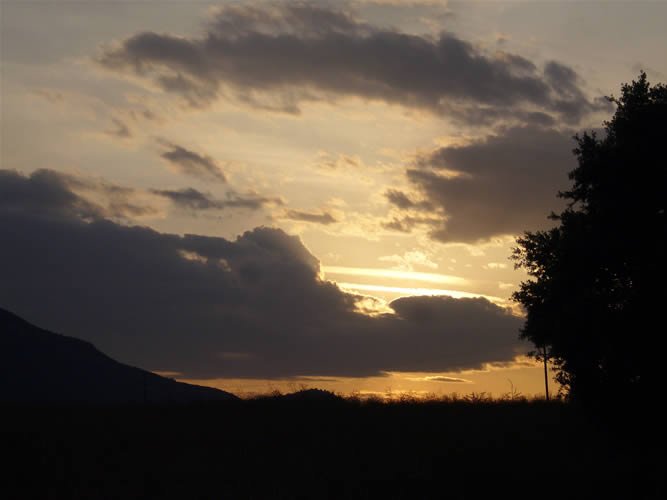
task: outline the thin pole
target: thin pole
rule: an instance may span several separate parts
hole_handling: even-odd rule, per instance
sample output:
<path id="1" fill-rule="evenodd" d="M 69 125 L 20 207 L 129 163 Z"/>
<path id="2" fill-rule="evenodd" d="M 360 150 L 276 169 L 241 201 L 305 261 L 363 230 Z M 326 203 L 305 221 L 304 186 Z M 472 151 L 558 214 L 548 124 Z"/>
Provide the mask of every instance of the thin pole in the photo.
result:
<path id="1" fill-rule="evenodd" d="M 544 373 L 545 389 L 546 401 L 550 400 L 549 392 L 548 379 L 547 357 L 547 353 L 546 344 L 543 348 Z"/>

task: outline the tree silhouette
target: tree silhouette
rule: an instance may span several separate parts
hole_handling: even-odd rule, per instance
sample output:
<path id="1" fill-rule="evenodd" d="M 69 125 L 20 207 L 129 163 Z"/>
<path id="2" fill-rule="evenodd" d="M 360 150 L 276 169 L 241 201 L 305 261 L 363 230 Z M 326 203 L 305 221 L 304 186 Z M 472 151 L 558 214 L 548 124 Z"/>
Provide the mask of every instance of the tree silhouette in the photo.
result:
<path id="1" fill-rule="evenodd" d="M 664 342 L 667 275 L 667 217 L 665 213 L 667 198 L 667 87 L 661 83 L 651 87 L 643 71 L 637 80 L 623 85 L 620 98 L 608 97 L 618 107 L 612 119 L 604 123 L 604 133 L 593 132 L 575 136 L 578 165 L 568 176 L 573 182 L 570 190 L 557 194 L 569 202 L 563 213 L 549 216 L 559 224 L 550 230 L 524 233 L 513 252 L 515 267 L 524 267 L 532 279 L 522 283 L 512 298 L 523 306 L 528 315 L 520 336 L 535 343 L 538 360 L 547 355 L 557 372 L 557 380 L 567 388 L 571 397 L 582 401 L 599 402 L 619 393 L 641 397 L 650 394 L 654 397 L 662 380 L 661 367 L 665 358 L 661 346 Z"/>

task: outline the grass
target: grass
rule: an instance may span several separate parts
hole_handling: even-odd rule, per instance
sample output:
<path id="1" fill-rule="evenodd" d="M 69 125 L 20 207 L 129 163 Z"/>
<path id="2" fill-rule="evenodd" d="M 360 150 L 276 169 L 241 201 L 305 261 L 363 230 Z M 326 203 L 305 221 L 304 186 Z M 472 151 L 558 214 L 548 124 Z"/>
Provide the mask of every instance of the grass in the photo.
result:
<path id="1" fill-rule="evenodd" d="M 661 464 L 648 454 L 662 449 L 659 441 L 648 440 L 638 427 L 620 429 L 559 400 L 550 402 L 514 397 L 491 399 L 486 394 L 426 398 L 402 394 L 392 398 L 364 397 L 341 398 L 324 391 L 305 391 L 293 396 L 270 394 L 236 402 L 188 406 L 1 408 L 5 423 L 2 434 L 2 452 L 11 465 L 1 470 L 6 476 L 0 487 L 8 490 L 3 498 L 133 499 L 146 498 L 210 499 L 367 498 L 561 498 L 658 498 L 664 487 Z"/>

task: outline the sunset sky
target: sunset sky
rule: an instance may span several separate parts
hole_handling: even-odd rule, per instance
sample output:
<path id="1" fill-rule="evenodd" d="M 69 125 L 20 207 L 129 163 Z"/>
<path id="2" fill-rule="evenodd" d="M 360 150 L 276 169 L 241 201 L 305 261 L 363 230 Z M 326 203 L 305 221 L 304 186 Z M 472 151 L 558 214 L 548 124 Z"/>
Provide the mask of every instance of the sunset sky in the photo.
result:
<path id="1" fill-rule="evenodd" d="M 651 82 L 667 82 L 667 2 L 361 0 L 293 2 L 113 1 L 1 1 L 0 305 L 42 327 L 88 340 L 113 358 L 177 378 L 243 393 L 307 386 L 346 392 L 508 392 L 512 386 L 526 395 L 543 392 L 542 370 L 523 356 L 531 347 L 516 340 L 522 321 L 509 296 L 526 277 L 508 258 L 516 235 L 548 226 L 547 214 L 564 206 L 555 194 L 568 186 L 567 172 L 575 167 L 573 133 L 598 128 L 614 111 L 605 98 L 645 70 Z"/>

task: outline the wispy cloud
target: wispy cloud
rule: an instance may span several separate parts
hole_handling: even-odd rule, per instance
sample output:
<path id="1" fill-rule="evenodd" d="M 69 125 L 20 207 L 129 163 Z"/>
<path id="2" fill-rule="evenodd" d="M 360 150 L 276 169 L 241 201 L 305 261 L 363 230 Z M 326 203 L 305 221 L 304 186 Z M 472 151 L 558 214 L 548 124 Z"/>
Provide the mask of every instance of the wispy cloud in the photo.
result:
<path id="1" fill-rule="evenodd" d="M 448 376 L 434 375 L 435 376 L 413 377 L 406 378 L 411 381 L 431 382 L 454 383 L 472 383 L 472 381 L 466 379 Z"/>
<path id="2" fill-rule="evenodd" d="M 160 141 L 167 149 L 159 155 L 180 173 L 206 180 L 212 180 L 220 182 L 226 182 L 226 177 L 220 166 L 214 159 L 209 156 L 195 152 L 182 146 L 166 141 Z"/>
<path id="3" fill-rule="evenodd" d="M 105 130 L 105 134 L 115 138 L 124 139 L 128 139 L 132 137 L 132 134 L 128 126 L 121 120 L 117 118 L 112 118 L 113 128 Z"/>
<path id="4" fill-rule="evenodd" d="M 168 199 L 175 205 L 183 209 L 196 210 L 205 210 L 235 208 L 239 209 L 256 210 L 268 205 L 283 205 L 282 199 L 278 197 L 270 197 L 253 194 L 248 194 L 244 195 L 231 190 L 228 190 L 223 198 L 216 197 L 211 194 L 200 191 L 193 188 L 184 188 L 175 190 L 161 189 L 155 189 L 151 190 L 152 193 Z"/>
<path id="5" fill-rule="evenodd" d="M 285 214 L 285 218 L 293 220 L 318 224 L 329 225 L 339 221 L 329 212 L 313 212 L 297 210 L 288 210 Z"/>

